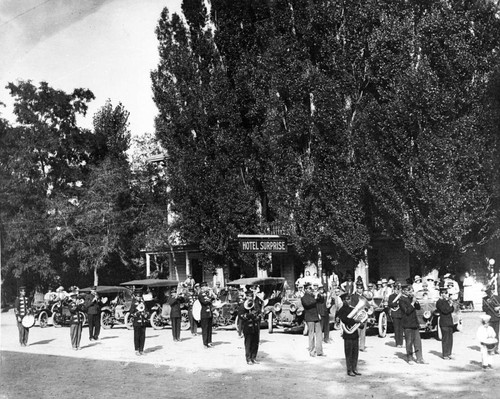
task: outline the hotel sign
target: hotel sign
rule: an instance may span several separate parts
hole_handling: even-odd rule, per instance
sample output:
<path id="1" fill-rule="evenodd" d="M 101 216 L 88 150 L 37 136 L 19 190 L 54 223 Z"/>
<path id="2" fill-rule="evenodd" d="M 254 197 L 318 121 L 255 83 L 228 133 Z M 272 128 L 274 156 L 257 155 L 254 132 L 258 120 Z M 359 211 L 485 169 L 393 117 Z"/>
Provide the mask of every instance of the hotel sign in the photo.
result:
<path id="1" fill-rule="evenodd" d="M 246 253 L 287 253 L 287 238 L 282 236 L 272 235 L 238 235 L 239 245 L 240 251 Z"/>

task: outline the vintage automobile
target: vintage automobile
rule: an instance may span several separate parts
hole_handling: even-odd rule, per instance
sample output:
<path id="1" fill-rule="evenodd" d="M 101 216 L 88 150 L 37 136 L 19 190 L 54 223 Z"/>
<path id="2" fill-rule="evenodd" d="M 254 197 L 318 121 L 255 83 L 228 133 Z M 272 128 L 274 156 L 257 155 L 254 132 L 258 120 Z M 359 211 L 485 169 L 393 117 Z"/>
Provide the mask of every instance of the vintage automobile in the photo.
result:
<path id="1" fill-rule="evenodd" d="M 223 329 L 234 328 L 239 307 L 242 302 L 240 292 L 235 286 L 228 286 L 218 298 L 218 300 L 213 301 L 214 309 L 213 324 L 214 328 Z"/>
<path id="2" fill-rule="evenodd" d="M 442 336 L 441 330 L 439 326 L 439 319 L 440 315 L 436 308 L 437 297 L 428 297 L 424 292 L 420 292 L 415 295 L 417 300 L 420 305 L 420 309 L 416 311 L 418 320 L 419 320 L 420 330 L 423 333 L 435 333 L 438 340 L 441 340 Z M 455 331 L 462 331 L 463 327 L 463 323 L 459 301 L 453 301 L 454 311 L 452 315 Z"/>
<path id="3" fill-rule="evenodd" d="M 170 306 L 167 302 L 172 288 L 177 289 L 179 295 L 186 295 L 186 303 L 181 308 L 181 330 L 188 330 L 190 326 L 188 314 L 188 303 L 189 299 L 187 295 L 183 293 L 179 286 L 179 281 L 175 280 L 159 279 L 144 279 L 142 280 L 134 280 L 123 283 L 119 285 L 138 288 L 141 287 L 144 292 L 143 296 L 151 327 L 155 329 L 162 329 L 170 325 Z M 129 329 L 133 329 L 133 315 L 128 314 L 126 318 L 126 324 Z"/>
<path id="4" fill-rule="evenodd" d="M 35 317 L 35 322 L 42 328 L 46 328 L 49 324 L 49 320 L 52 316 L 52 312 L 51 308 L 54 302 L 37 301 L 32 303 L 31 308 L 31 314 Z"/>
<path id="5" fill-rule="evenodd" d="M 96 289 L 97 294 L 102 298 L 103 304 L 101 308 L 101 326 L 105 329 L 110 329 L 117 325 L 123 325 L 127 326 L 128 312 L 129 311 L 132 299 L 132 292 L 129 288 L 120 286 L 97 286 Z M 81 293 L 89 293 L 92 289 L 92 287 L 88 287 L 80 290 Z"/>
<path id="6" fill-rule="evenodd" d="M 57 328 L 64 326 L 69 326 L 71 322 L 71 314 L 70 309 L 71 303 L 66 299 L 62 300 L 59 300 L 53 304 L 51 309 L 52 313 L 52 320 L 53 326 Z M 87 321 L 87 315 L 83 306 L 84 300 L 81 296 L 78 300 L 80 309 L 82 309 L 79 312 L 83 321 L 82 325 L 85 325 Z"/>
<path id="7" fill-rule="evenodd" d="M 381 297 L 374 297 L 368 301 L 370 306 L 367 309 L 368 318 L 366 324 L 367 332 L 370 330 L 376 329 L 379 337 L 384 338 L 386 335 L 390 326 L 392 326 L 392 318 L 390 317 L 390 313 L 386 303 Z"/>
<path id="8" fill-rule="evenodd" d="M 259 292 L 257 293 L 264 303 L 263 316 L 264 314 L 264 320 L 269 332 L 272 333 L 275 326 L 280 326 L 279 322 L 282 309 L 282 301 L 284 290 L 285 279 L 281 277 L 263 277 L 261 278 L 244 278 L 232 281 L 227 284 L 228 286 L 237 287 L 244 287 L 248 286 L 259 287 Z M 238 319 L 236 316 L 235 320 L 235 324 L 238 330 Z"/>

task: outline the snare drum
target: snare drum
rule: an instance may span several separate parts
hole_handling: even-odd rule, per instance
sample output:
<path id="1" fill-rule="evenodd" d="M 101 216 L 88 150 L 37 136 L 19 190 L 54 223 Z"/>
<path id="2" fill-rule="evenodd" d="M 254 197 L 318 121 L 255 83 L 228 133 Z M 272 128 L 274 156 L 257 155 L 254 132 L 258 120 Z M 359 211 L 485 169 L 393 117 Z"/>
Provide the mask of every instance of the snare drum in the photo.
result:
<path id="1" fill-rule="evenodd" d="M 485 345 L 488 350 L 490 350 L 494 349 L 498 342 L 498 341 L 496 338 L 492 337 L 491 338 L 487 338 L 482 341 L 481 343 Z"/>
<path id="2" fill-rule="evenodd" d="M 21 323 L 25 328 L 30 328 L 34 326 L 35 322 L 35 318 L 33 315 L 29 314 L 23 317 Z"/>

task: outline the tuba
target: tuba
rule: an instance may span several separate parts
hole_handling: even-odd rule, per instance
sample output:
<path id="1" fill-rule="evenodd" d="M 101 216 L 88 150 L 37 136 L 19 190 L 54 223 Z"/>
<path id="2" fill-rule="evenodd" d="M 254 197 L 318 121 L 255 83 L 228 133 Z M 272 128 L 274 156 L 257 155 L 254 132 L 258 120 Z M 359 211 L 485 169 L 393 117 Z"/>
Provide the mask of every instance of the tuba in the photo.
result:
<path id="1" fill-rule="evenodd" d="M 368 302 L 364 297 L 360 297 L 359 301 L 347 317 L 353 319 L 358 323 L 364 323 L 368 319 L 369 313 L 367 309 L 371 307 L 370 306 Z"/>

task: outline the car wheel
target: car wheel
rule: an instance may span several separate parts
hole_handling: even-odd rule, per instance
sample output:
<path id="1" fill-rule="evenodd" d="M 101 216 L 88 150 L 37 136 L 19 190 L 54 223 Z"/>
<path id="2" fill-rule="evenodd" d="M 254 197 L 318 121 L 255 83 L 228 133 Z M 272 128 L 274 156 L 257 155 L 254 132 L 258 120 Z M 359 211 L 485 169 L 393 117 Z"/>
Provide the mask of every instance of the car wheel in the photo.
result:
<path id="1" fill-rule="evenodd" d="M 80 314 L 80 318 L 82 321 L 82 326 L 84 326 L 87 322 L 87 316 L 84 312 L 80 311 L 79 314 Z"/>
<path id="2" fill-rule="evenodd" d="M 163 322 L 162 317 L 160 313 L 155 312 L 151 314 L 150 319 L 150 323 L 153 328 L 153 329 L 158 330 L 163 329 Z"/>
<path id="3" fill-rule="evenodd" d="M 128 312 L 127 312 L 124 318 L 124 323 L 127 329 L 129 330 L 133 330 L 133 328 L 134 316 L 133 316 Z"/>
<path id="4" fill-rule="evenodd" d="M 383 338 L 386 336 L 387 332 L 387 316 L 385 312 L 381 312 L 379 315 L 378 322 L 378 333 L 379 337 Z"/>
<path id="5" fill-rule="evenodd" d="M 273 322 L 273 312 L 269 312 L 268 317 L 268 331 L 271 335 L 273 332 L 273 327 L 274 329 Z"/>
<path id="6" fill-rule="evenodd" d="M 113 319 L 112 315 L 110 311 L 103 311 L 101 314 L 101 324 L 104 329 L 111 329 L 113 326 Z"/>
<path id="7" fill-rule="evenodd" d="M 190 325 L 189 316 L 188 310 L 185 310 L 185 309 L 181 311 L 181 330 L 183 330 L 185 331 L 190 329 Z"/>
<path id="8" fill-rule="evenodd" d="M 38 321 L 41 328 L 43 328 L 47 327 L 48 323 L 48 315 L 46 311 L 41 311 L 38 317 Z"/>
<path id="9" fill-rule="evenodd" d="M 57 328 L 62 327 L 61 315 L 58 313 L 53 313 L 53 317 L 52 315 L 53 321 L 53 326 Z"/>

